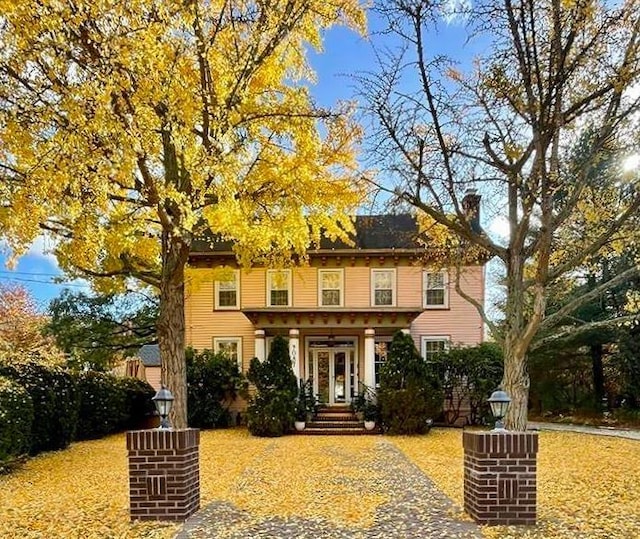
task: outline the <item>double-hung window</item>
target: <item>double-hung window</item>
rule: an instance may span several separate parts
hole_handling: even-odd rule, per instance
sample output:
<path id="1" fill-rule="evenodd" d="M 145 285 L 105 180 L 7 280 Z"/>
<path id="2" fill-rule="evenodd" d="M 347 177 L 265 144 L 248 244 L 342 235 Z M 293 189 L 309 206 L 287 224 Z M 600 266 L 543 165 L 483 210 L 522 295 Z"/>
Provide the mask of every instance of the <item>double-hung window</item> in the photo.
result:
<path id="1" fill-rule="evenodd" d="M 215 353 L 220 353 L 237 362 L 239 370 L 242 372 L 242 337 L 215 337 L 213 340 L 213 345 Z"/>
<path id="2" fill-rule="evenodd" d="M 319 270 L 319 305 L 329 307 L 341 307 L 344 303 L 344 269 L 328 269 L 326 270 Z"/>
<path id="3" fill-rule="evenodd" d="M 423 308 L 448 308 L 448 275 L 446 271 L 425 271 L 423 274 Z"/>
<path id="4" fill-rule="evenodd" d="M 449 336 L 421 336 L 421 354 L 427 363 L 428 362 L 432 361 L 435 355 L 443 351 L 448 350 L 449 346 Z"/>
<path id="5" fill-rule="evenodd" d="M 396 274 L 395 269 L 371 269 L 371 280 L 372 284 L 371 291 L 372 296 L 371 301 L 372 306 L 395 306 L 395 302 Z"/>
<path id="6" fill-rule="evenodd" d="M 286 306 L 284 307 L 291 306 L 291 270 L 267 270 L 267 307 Z"/>
<path id="7" fill-rule="evenodd" d="M 233 274 L 230 280 L 222 281 L 215 281 L 215 308 L 220 310 L 229 309 L 239 309 L 239 271 L 234 269 Z"/>

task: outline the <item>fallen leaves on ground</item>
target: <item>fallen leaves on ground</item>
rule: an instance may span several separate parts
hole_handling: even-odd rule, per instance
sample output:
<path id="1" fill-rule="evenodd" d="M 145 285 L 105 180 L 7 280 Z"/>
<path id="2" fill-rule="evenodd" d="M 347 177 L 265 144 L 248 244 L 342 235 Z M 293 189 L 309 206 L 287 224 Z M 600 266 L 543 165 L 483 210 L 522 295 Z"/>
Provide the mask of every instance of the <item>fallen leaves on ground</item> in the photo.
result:
<path id="1" fill-rule="evenodd" d="M 483 527 L 485 537 L 495 539 L 538 539 L 587 538 L 628 539 L 640 536 L 640 441 L 565 432 L 541 432 L 540 437 L 540 451 L 538 457 L 538 525 L 534 527 Z M 463 501 L 462 432 L 458 430 L 434 430 L 428 435 L 420 437 L 397 437 L 389 438 L 448 496 L 462 507 Z"/>
<path id="2" fill-rule="evenodd" d="M 162 539 L 172 537 L 177 529 L 176 525 L 152 523 L 130 523 L 129 514 L 127 455 L 124 435 L 120 434 L 94 441 L 76 443 L 66 450 L 41 454 L 27 462 L 24 466 L 5 476 L 0 476 L 0 537 L 28 539 L 84 538 L 131 538 Z"/>
<path id="3" fill-rule="evenodd" d="M 265 517 L 276 516 L 284 518 L 293 517 L 322 519 L 342 525 L 362 527 L 373 525 L 376 509 L 389 499 L 380 486 L 382 476 L 379 465 L 376 461 L 376 437 L 325 437 L 297 436 L 277 439 L 259 460 L 253 462 L 237 483 L 228 500 L 241 509 L 249 511 L 252 515 Z"/>

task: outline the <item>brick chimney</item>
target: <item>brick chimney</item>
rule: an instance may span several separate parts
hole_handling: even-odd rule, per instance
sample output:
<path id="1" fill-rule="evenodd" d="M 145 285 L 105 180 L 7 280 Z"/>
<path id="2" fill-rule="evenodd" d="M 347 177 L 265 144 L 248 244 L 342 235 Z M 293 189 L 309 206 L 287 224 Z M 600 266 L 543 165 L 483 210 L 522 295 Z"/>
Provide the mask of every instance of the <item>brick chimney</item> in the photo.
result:
<path id="1" fill-rule="evenodd" d="M 476 189 L 470 188 L 466 192 L 462 200 L 462 209 L 469 223 L 472 230 L 479 233 L 482 231 L 480 224 L 480 204 L 481 196 L 478 194 Z"/>

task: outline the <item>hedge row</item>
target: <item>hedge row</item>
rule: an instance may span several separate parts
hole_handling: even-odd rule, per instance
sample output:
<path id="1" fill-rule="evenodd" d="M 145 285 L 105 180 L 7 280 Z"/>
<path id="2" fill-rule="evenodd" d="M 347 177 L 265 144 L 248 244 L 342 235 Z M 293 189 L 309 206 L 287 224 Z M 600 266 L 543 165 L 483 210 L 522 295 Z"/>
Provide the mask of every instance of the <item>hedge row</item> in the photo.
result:
<path id="1" fill-rule="evenodd" d="M 109 374 L 92 372 L 71 373 L 63 369 L 47 367 L 35 362 L 12 366 L 0 365 L 0 464 L 22 454 L 34 455 L 40 452 L 65 448 L 74 440 L 97 438 L 115 432 L 134 427 L 142 422 L 153 409 L 151 398 L 154 394 L 153 388 L 146 382 L 135 379 L 117 377 Z"/>

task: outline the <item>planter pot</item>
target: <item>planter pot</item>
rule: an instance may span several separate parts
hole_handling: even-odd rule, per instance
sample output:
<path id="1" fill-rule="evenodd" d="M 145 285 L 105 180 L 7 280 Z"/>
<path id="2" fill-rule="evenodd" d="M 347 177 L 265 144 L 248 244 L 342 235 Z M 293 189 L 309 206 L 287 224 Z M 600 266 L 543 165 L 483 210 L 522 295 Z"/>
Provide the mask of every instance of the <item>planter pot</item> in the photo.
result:
<path id="1" fill-rule="evenodd" d="M 375 421 L 364 421 L 364 428 L 369 431 L 373 430 L 375 427 Z"/>
<path id="2" fill-rule="evenodd" d="M 295 429 L 298 431 L 302 431 L 305 429 L 306 423 L 303 421 L 295 421 L 294 424 Z"/>

